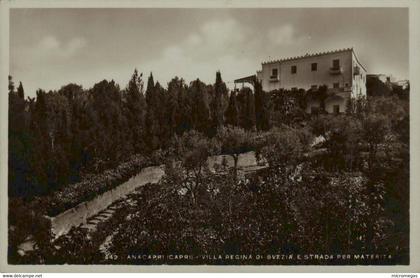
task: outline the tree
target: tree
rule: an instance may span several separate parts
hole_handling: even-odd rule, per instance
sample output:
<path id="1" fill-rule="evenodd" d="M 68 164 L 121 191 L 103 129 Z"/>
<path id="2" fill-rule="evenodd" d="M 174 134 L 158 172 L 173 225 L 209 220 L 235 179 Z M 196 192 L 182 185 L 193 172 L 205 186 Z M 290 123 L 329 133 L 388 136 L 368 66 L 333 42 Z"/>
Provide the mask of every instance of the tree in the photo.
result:
<path id="1" fill-rule="evenodd" d="M 9 130 L 19 132 L 21 133 L 25 131 L 26 125 L 25 127 L 26 117 L 25 113 L 26 103 L 24 97 L 24 91 L 22 83 L 20 82 L 16 92 L 13 91 L 9 92 Z"/>
<path id="2" fill-rule="evenodd" d="M 35 109 L 33 117 L 34 121 L 33 122 L 38 125 L 43 136 L 47 137 L 48 129 L 48 125 L 46 95 L 45 91 L 39 89 L 36 93 L 36 100 Z M 48 141 L 50 140 L 45 140 Z"/>
<path id="3" fill-rule="evenodd" d="M 181 136 L 175 136 L 172 141 L 172 153 L 176 161 L 170 163 L 176 165 L 179 160 L 181 168 L 176 171 L 170 171 L 178 177 L 175 179 L 180 180 L 181 186 L 186 188 L 191 197 L 191 201 L 193 205 L 197 205 L 198 197 L 200 191 L 203 185 L 203 179 L 208 166 L 207 161 L 208 157 L 212 154 L 217 153 L 217 145 L 210 141 L 202 134 L 194 130 L 185 133 Z"/>
<path id="4" fill-rule="evenodd" d="M 236 99 L 236 92 L 234 91 L 232 91 L 230 95 L 229 102 L 229 104 L 225 113 L 225 124 L 228 125 L 234 126 L 238 126 L 239 122 L 239 116 L 238 107 Z"/>
<path id="5" fill-rule="evenodd" d="M 224 123 L 224 118 L 223 99 L 227 96 L 228 90 L 225 83 L 223 82 L 220 71 L 216 71 L 216 80 L 213 86 L 214 90 L 214 95 L 211 102 L 210 107 L 211 107 L 212 129 L 212 133 L 215 133 L 219 127 L 220 128 Z"/>
<path id="6" fill-rule="evenodd" d="M 366 88 L 367 96 L 368 98 L 373 97 L 379 97 L 377 96 L 383 97 L 390 96 L 392 92 L 392 89 L 383 82 L 376 76 L 370 76 L 368 75 L 366 79 Z"/>
<path id="7" fill-rule="evenodd" d="M 247 130 L 251 130 L 255 129 L 256 122 L 255 115 L 255 103 L 254 96 L 251 89 L 247 87 L 243 87 L 239 92 L 237 96 L 237 101 L 239 110 L 238 115 L 239 113 L 239 125 L 243 128 Z"/>
<path id="8" fill-rule="evenodd" d="M 46 168 L 47 170 L 47 162 L 50 156 L 50 138 L 48 130 L 48 120 L 46 98 L 46 94 L 43 90 L 38 90 L 37 93 L 36 101 L 30 109 L 31 118 L 29 125 L 29 132 L 30 144 L 33 144 L 33 148 L 28 152 L 30 153 L 29 164 L 30 170 L 32 174 L 28 177 L 28 183 L 33 190 L 29 190 L 29 195 L 34 194 L 39 194 L 48 192 L 48 178 Z"/>
<path id="9" fill-rule="evenodd" d="M 270 92 L 270 98 L 272 105 L 271 118 L 274 125 L 279 127 L 285 124 L 291 126 L 299 124 L 305 117 L 306 101 L 305 102 L 306 94 L 305 89 L 293 90 L 294 91 L 279 89 L 281 90 L 275 90 Z"/>
<path id="10" fill-rule="evenodd" d="M 184 86 L 184 81 L 175 76 L 168 84 L 167 99 L 166 116 L 165 116 L 170 136 L 171 136 L 177 132 L 182 119 L 182 113 L 179 102 L 179 96 L 182 92 L 181 91 Z"/>
<path id="11" fill-rule="evenodd" d="M 191 129 L 192 127 L 192 117 L 191 119 L 192 104 L 189 97 L 188 88 L 183 79 L 177 79 L 177 81 L 171 82 L 168 85 L 168 94 L 172 95 L 173 98 L 175 95 L 171 94 L 172 91 L 177 91 L 176 96 L 176 100 L 177 105 L 179 113 L 177 119 L 176 128 L 176 132 L 178 135 L 182 133 Z"/>
<path id="12" fill-rule="evenodd" d="M 90 136 L 94 143 L 89 144 L 91 147 L 91 155 L 96 158 L 92 163 L 96 172 L 100 172 L 111 166 L 115 166 L 126 155 L 125 132 L 125 128 L 127 128 L 126 119 L 123 112 L 122 94 L 118 85 L 112 79 L 111 81 L 103 80 L 93 86 L 90 92 L 92 100 L 89 104 L 88 110 L 89 116 L 94 123 L 89 130 Z"/>
<path id="13" fill-rule="evenodd" d="M 260 145 L 256 155 L 261 155 L 268 163 L 270 170 L 274 173 L 278 173 L 285 184 L 288 181 L 290 174 L 295 171 L 297 166 L 303 161 L 304 153 L 308 148 L 309 136 L 304 135 L 299 133 L 306 133 L 306 131 L 302 131 L 291 129 L 281 130 L 277 128 L 273 128 L 268 134 L 266 134 L 262 144 Z"/>
<path id="14" fill-rule="evenodd" d="M 190 83 L 188 90 L 188 94 L 190 102 L 192 128 L 200 132 L 204 133 L 208 133 L 211 124 L 210 119 L 210 108 L 208 94 L 208 90 L 205 84 L 198 79 Z"/>
<path id="15" fill-rule="evenodd" d="M 376 114 L 384 116 L 389 123 L 390 128 L 396 131 L 396 127 L 403 118 L 409 114 L 409 102 L 402 100 L 395 96 L 391 97 L 371 97 L 368 102 L 366 109 L 368 114 Z"/>
<path id="16" fill-rule="evenodd" d="M 18 85 L 17 93 L 19 98 L 23 99 L 25 98 L 24 95 L 24 91 L 23 86 L 21 82 L 19 82 L 19 87 Z"/>
<path id="17" fill-rule="evenodd" d="M 146 104 L 145 99 L 143 93 L 143 87 L 142 74 L 139 75 L 136 68 L 129 82 L 125 92 L 125 105 L 127 109 L 127 115 L 126 115 L 128 122 L 132 135 L 132 143 L 134 147 L 134 151 L 138 153 L 144 149 L 144 144 L 143 140 L 145 133 L 145 120 Z"/>
<path id="18" fill-rule="evenodd" d="M 152 72 L 151 72 L 148 78 L 146 93 L 146 101 L 148 106 L 153 104 L 154 99 L 153 94 L 155 85 L 153 76 Z"/>
<path id="19" fill-rule="evenodd" d="M 322 113 L 324 113 L 326 112 L 325 107 L 325 103 L 326 99 L 330 96 L 330 94 L 328 90 L 328 86 L 327 85 L 323 85 L 319 87 L 317 92 L 317 96 L 320 102 L 320 109 Z"/>
<path id="20" fill-rule="evenodd" d="M 171 127 L 168 123 L 167 113 L 170 105 L 169 102 L 170 98 L 166 89 L 161 86 L 158 81 L 155 86 L 155 90 L 158 98 L 158 104 L 155 108 L 155 113 L 157 121 L 158 127 L 156 134 L 159 139 L 160 143 L 159 148 L 166 148 L 172 135 Z M 172 101 L 172 105 L 174 104 Z"/>
<path id="21" fill-rule="evenodd" d="M 254 85 L 255 93 L 255 104 L 256 124 L 257 130 L 261 130 L 266 131 L 270 129 L 271 127 L 271 114 L 270 112 L 271 108 L 271 104 L 270 99 L 267 95 L 266 92 L 263 91 L 261 82 L 256 81 Z"/>
<path id="22" fill-rule="evenodd" d="M 80 85 L 72 83 L 71 83 L 61 87 L 58 92 L 58 94 L 63 95 L 66 97 L 71 104 L 74 104 L 74 100 L 75 101 L 81 97 L 84 93 L 83 87 Z"/>
<path id="23" fill-rule="evenodd" d="M 375 114 L 370 114 L 362 120 L 362 125 L 363 129 L 362 133 L 362 137 L 368 145 L 369 150 L 369 154 L 368 165 L 370 170 L 372 171 L 374 167 L 379 144 L 383 142 L 387 133 L 388 129 L 388 125 L 385 117 L 381 115 Z"/>
<path id="24" fill-rule="evenodd" d="M 158 87 L 155 85 L 152 73 L 150 73 L 148 80 L 146 92 L 146 97 L 147 109 L 145 123 L 146 121 L 147 139 L 147 145 L 150 151 L 157 149 L 160 145 L 160 139 L 158 135 L 160 127 L 159 126 L 159 117 L 158 112 L 160 108 L 159 97 L 160 86 Z"/>
<path id="25" fill-rule="evenodd" d="M 28 114 L 26 111 L 27 104 L 24 98 L 24 91 L 21 81 L 16 92 L 10 85 L 9 97 L 9 120 L 8 124 L 9 128 L 8 137 L 8 149 L 9 153 L 8 158 L 9 186 L 9 196 L 21 196 L 31 194 L 32 190 L 26 181 L 31 174 L 30 164 L 30 153 L 34 146 L 30 144 L 31 140 L 27 124 Z"/>
<path id="26" fill-rule="evenodd" d="M 359 168 L 360 161 L 361 143 L 362 139 L 361 137 L 362 129 L 361 124 L 358 118 L 349 116 L 339 117 L 335 116 L 334 118 L 328 120 L 328 128 L 325 135 L 326 139 L 324 145 L 327 149 L 327 154 L 323 159 L 326 167 L 333 170 L 344 170 L 353 171 Z"/>
<path id="27" fill-rule="evenodd" d="M 234 159 L 234 175 L 236 181 L 237 179 L 237 175 L 239 155 L 243 153 L 247 152 L 253 149 L 253 143 L 252 136 L 250 133 L 239 127 L 230 126 L 228 127 L 223 127 L 218 130 L 217 134 L 217 138 L 220 143 L 221 147 L 221 153 L 229 155 Z"/>

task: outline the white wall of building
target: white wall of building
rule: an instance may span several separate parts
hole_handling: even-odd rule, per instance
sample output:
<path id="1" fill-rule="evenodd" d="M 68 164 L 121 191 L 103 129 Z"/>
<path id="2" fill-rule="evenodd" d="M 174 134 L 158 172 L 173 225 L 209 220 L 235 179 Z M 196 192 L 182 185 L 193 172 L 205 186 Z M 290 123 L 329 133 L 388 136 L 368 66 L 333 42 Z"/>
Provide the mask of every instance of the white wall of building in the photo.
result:
<path id="1" fill-rule="evenodd" d="M 359 62 L 355 54 L 352 52 L 353 73 L 353 77 L 352 96 L 354 98 L 359 96 L 363 96 L 365 97 L 367 96 L 366 89 L 366 75 L 367 75 L 366 71 L 363 67 Z M 359 74 L 356 74 L 355 69 L 356 71 L 356 66 L 359 70 Z"/>
<path id="2" fill-rule="evenodd" d="M 334 83 L 339 83 L 339 87 L 342 88 L 346 85 L 351 86 L 352 79 L 351 76 L 351 56 L 350 52 L 344 52 L 340 53 L 336 53 L 328 55 L 324 55 L 283 62 L 281 66 L 281 88 L 290 89 L 294 87 L 306 89 L 310 89 L 313 84 L 318 86 L 325 85 L 329 88 L 333 88 Z M 330 74 L 330 68 L 332 68 L 334 59 L 338 59 L 340 62 L 340 67 L 342 70 L 341 74 Z M 311 63 L 317 63 L 317 71 L 311 71 Z M 297 71 L 294 75 L 291 72 L 291 67 L 296 65 Z"/>
<path id="3" fill-rule="evenodd" d="M 352 50 L 346 50 L 346 51 L 299 58 L 297 59 L 263 64 L 261 74 L 259 74 L 262 84 L 264 90 L 269 91 L 282 88 L 287 89 L 297 88 L 310 89 L 312 85 L 318 85 L 316 86 L 326 85 L 331 89 L 335 83 L 339 83 L 340 88 L 347 87 L 351 87 L 352 83 Z M 339 59 L 342 72 L 341 74 L 331 74 L 330 69 L 333 65 L 333 59 Z M 271 79 L 272 70 L 277 68 L 279 77 L 277 82 Z M 312 72 L 311 65 L 312 63 L 317 63 L 317 70 Z M 292 66 L 296 66 L 297 72 L 292 75 L 291 68 Z"/>
<path id="4" fill-rule="evenodd" d="M 318 86 L 327 85 L 329 89 L 333 89 L 334 85 L 338 85 L 337 93 L 340 97 L 327 100 L 325 104 L 326 112 L 333 113 L 335 105 L 339 105 L 340 112 L 345 112 L 349 97 L 366 96 L 366 71 L 358 60 L 352 49 L 346 49 L 344 50 L 336 51 L 314 55 L 310 55 L 291 59 L 286 59 L 262 64 L 262 70 L 257 72 L 257 78 L 262 84 L 263 90 L 270 91 L 281 88 L 290 90 L 294 88 L 307 90 L 314 86 Z M 333 60 L 339 59 L 339 73 L 330 71 L 333 66 Z M 311 112 L 311 107 L 320 107 L 317 101 L 308 102 L 307 112 Z M 317 70 L 312 70 L 312 63 L 317 63 Z M 277 76 L 273 78 L 273 69 L 277 69 Z M 292 66 L 296 66 L 296 73 L 292 73 Z"/>
<path id="5" fill-rule="evenodd" d="M 279 74 L 278 75 L 278 80 L 280 80 L 280 62 L 275 62 L 277 63 L 262 64 L 262 69 L 257 76 L 258 79 L 262 82 L 262 86 L 263 90 L 267 91 L 267 92 L 278 89 L 282 88 L 280 84 L 280 81 L 274 82 L 270 81 L 271 74 L 273 69 L 278 69 Z"/>

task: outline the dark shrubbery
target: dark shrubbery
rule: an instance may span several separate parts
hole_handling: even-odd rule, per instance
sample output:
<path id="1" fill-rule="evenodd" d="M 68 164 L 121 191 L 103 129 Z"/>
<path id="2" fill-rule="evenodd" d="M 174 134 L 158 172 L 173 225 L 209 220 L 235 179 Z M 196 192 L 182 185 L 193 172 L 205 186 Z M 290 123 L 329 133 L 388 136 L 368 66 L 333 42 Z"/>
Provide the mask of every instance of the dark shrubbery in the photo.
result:
<path id="1" fill-rule="evenodd" d="M 125 182 L 138 173 L 144 168 L 153 165 L 151 160 L 142 156 L 137 155 L 112 170 L 107 170 L 100 174 L 90 176 L 89 178 L 79 183 L 69 185 L 62 189 L 48 196 L 41 197 L 41 202 L 45 202 L 47 209 L 46 213 L 50 216 L 55 216 L 60 213 L 77 205 L 82 202 L 90 200 L 107 191 Z"/>
<path id="2" fill-rule="evenodd" d="M 215 85 L 207 85 L 196 79 L 187 86 L 182 79 L 174 78 L 165 89 L 150 76 L 145 94 L 140 74 L 135 72 L 126 89 L 121 90 L 117 84 L 104 80 L 87 91 L 72 83 L 56 92 L 37 91 L 37 98 L 25 100 L 22 85 L 16 91 L 10 79 L 9 90 L 9 261 L 21 263 L 104 263 L 145 264 L 161 263 L 192 264 L 269 264 L 323 263 L 407 264 L 409 247 L 409 122 L 408 97 L 394 97 L 361 99 L 349 105 L 347 113 L 342 115 L 308 115 L 304 114 L 306 98 L 314 97 L 315 92 L 264 92 L 258 83 L 253 94 L 247 88 L 230 95 L 218 72 Z M 167 172 L 160 184 L 144 187 L 133 197 L 138 201 L 136 206 L 122 208 L 87 239 L 87 233 L 78 228 L 54 242 L 60 250 L 50 244 L 51 235 L 48 221 L 43 214 L 53 216 L 84 201 L 90 200 L 124 182 L 145 167 L 165 163 Z M 199 255 L 254 254 L 290 254 L 310 253 L 391 254 L 392 259 L 372 261 L 287 261 L 265 262 L 252 259 L 239 261 L 207 260 Z M 255 173 L 242 173 L 238 166 L 239 153 L 255 150 L 260 164 L 267 167 Z M 147 254 L 175 254 L 198 255 L 193 260 L 169 261 L 130 260 L 126 255 Z M 19 257 L 17 247 L 30 233 L 39 246 L 29 256 Z M 209 156 L 220 152 L 234 158 L 233 169 L 226 162 L 209 169 L 207 162 Z M 118 260 L 108 261 L 98 252 L 99 245 L 113 233 L 111 253 L 118 256 Z M 320 87 L 320 98 L 326 98 L 329 92 Z M 315 136 L 319 141 L 314 148 L 312 143 Z"/>

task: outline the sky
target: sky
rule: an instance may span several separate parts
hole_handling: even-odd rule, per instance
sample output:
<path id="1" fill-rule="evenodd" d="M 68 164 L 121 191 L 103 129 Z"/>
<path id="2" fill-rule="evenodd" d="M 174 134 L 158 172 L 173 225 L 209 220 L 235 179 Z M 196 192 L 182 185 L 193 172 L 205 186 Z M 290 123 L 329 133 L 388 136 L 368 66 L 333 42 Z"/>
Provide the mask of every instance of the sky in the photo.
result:
<path id="1" fill-rule="evenodd" d="M 391 74 L 397 79 L 408 79 L 409 50 L 408 8 L 285 8 L 263 9 L 157 9 L 146 8 L 128 9 L 25 9 L 11 9 L 10 20 L 10 72 L 15 82 L 22 81 L 26 96 L 35 96 L 36 89 L 55 90 L 69 83 L 77 83 L 88 89 L 103 79 L 114 80 L 124 89 L 135 68 L 142 72 L 145 82 L 151 71 L 155 79 L 165 86 L 173 77 L 178 76 L 189 82 L 198 78 L 207 83 L 214 83 L 216 70 L 220 70 L 224 81 L 232 88 L 234 79 L 254 74 L 260 69 L 262 61 L 344 48 L 353 47 L 357 56 L 369 73 Z"/>

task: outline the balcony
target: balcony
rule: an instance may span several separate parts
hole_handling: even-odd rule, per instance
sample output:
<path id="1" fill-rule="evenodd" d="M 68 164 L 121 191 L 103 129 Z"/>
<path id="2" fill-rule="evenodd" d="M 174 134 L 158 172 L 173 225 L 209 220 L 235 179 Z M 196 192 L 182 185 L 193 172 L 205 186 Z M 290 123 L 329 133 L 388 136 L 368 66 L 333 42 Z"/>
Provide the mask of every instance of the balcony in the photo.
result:
<path id="1" fill-rule="evenodd" d="M 342 67 L 331 67 L 329 70 L 330 74 L 333 75 L 337 75 L 342 74 L 343 70 L 342 72 Z"/>
<path id="2" fill-rule="evenodd" d="M 272 75 L 271 77 L 270 75 L 269 81 L 272 82 L 278 82 L 279 80 L 279 79 L 278 75 Z"/>

